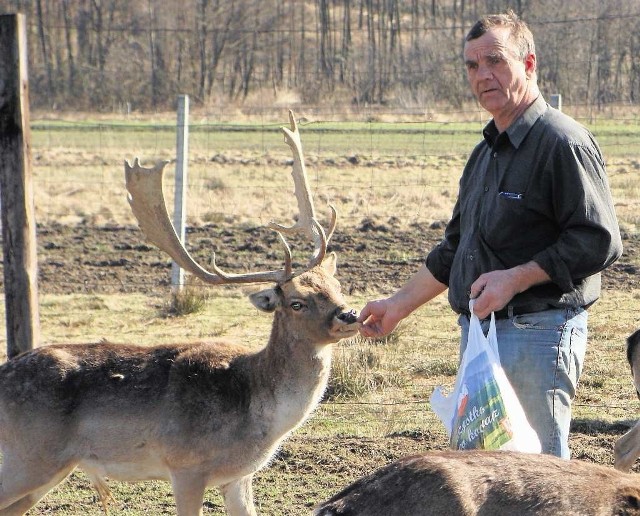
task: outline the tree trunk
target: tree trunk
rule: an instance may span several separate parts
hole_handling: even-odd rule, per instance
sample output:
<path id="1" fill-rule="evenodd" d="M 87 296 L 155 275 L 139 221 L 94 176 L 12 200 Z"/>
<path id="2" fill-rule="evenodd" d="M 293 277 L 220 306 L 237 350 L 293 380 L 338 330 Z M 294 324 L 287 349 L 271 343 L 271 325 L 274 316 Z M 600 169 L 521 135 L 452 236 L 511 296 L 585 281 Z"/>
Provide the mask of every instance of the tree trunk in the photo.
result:
<path id="1" fill-rule="evenodd" d="M 73 26 L 70 13 L 69 4 L 69 0 L 62 0 L 62 9 L 65 37 L 67 74 L 67 92 L 70 97 L 75 97 L 79 92 L 76 91 L 76 75 L 75 58 L 73 53 L 72 32 Z"/>
<path id="2" fill-rule="evenodd" d="M 53 71 L 50 53 L 48 47 L 46 33 L 45 35 L 44 20 L 45 16 L 42 7 L 42 0 L 37 0 L 36 3 L 37 18 L 38 34 L 44 67 L 47 80 L 47 93 L 51 101 L 54 102 L 56 92 L 53 77 Z"/>
<path id="3" fill-rule="evenodd" d="M 199 63 L 198 86 L 198 99 L 202 101 L 205 96 L 205 84 L 207 73 L 207 36 L 208 32 L 206 12 L 209 0 L 199 0 L 196 7 L 197 11 L 196 21 L 197 27 L 197 42 Z"/>

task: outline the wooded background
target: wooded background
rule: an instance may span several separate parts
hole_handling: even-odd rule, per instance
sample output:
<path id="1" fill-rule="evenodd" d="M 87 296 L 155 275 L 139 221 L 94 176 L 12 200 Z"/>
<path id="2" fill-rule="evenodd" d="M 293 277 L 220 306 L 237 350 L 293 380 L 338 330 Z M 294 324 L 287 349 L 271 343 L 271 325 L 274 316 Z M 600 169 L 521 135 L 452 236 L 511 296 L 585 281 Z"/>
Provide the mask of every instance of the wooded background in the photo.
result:
<path id="1" fill-rule="evenodd" d="M 188 94 L 196 107 L 226 103 L 247 104 L 252 102 L 315 105 L 383 106 L 420 111 L 436 106 L 458 108 L 470 99 L 461 58 L 463 37 L 480 14 L 512 8 L 528 22 L 536 38 L 541 87 L 544 94 L 561 93 L 566 104 L 596 107 L 635 103 L 640 96 L 640 1 L 628 0 L 348 0 L 2 0 L 0 12 L 22 12 L 27 15 L 30 65 L 30 91 L 32 107 L 43 109 L 106 111 L 139 111 L 172 108 L 178 94 Z"/>

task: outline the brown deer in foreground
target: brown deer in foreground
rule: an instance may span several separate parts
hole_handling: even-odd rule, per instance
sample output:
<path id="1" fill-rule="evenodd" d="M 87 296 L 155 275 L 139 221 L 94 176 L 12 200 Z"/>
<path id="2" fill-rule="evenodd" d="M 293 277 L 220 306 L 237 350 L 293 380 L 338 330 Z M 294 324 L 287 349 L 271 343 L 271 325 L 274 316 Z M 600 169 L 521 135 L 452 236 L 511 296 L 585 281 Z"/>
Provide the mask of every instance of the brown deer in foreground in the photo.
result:
<path id="1" fill-rule="evenodd" d="M 635 426 L 617 440 L 614 450 L 615 458 L 615 467 L 620 470 L 627 471 L 632 467 L 638 457 L 640 457 L 640 421 L 638 421 Z M 627 338 L 627 357 L 630 367 L 636 392 L 640 399 L 640 329 Z"/>
<path id="2" fill-rule="evenodd" d="M 253 474 L 266 465 L 286 436 L 306 419 L 322 397 L 329 375 L 332 343 L 357 333 L 356 311 L 347 309 L 335 273 L 335 255 L 325 252 L 336 222 L 335 209 L 327 235 L 316 219 L 305 173 L 299 134 L 291 113 L 291 130 L 283 128 L 286 141 L 294 153 L 293 175 L 300 213 L 297 224 L 288 228 L 276 225 L 285 249 L 285 267 L 281 270 L 234 275 L 223 272 L 213 262 L 212 273 L 200 268 L 182 246 L 169 220 L 162 191 L 163 162 L 150 169 L 125 163 L 127 186 L 133 211 L 147 237 L 193 274 L 211 284 L 271 282 L 276 285 L 249 296 L 258 309 L 273 313 L 272 331 L 266 346 L 257 352 L 241 346 L 222 343 L 163 345 L 150 347 L 108 344 L 51 345 L 22 354 L 0 366 L 0 448 L 4 459 L 0 473 L 0 515 L 22 515 L 77 466 L 87 474 L 105 506 L 110 494 L 105 478 L 129 481 L 160 479 L 171 482 L 179 516 L 201 515 L 206 486 L 220 486 L 229 515 L 256 515 L 251 488 Z M 293 272 L 290 249 L 281 233 L 303 232 L 315 239 L 315 251 L 304 271 Z"/>
<path id="3" fill-rule="evenodd" d="M 314 516 L 535 516 L 589 516 L 640 515 L 640 483 L 636 475 L 621 472 L 609 467 L 577 460 L 566 461 L 553 456 L 501 451 L 449 451 L 430 452 L 405 458 L 379 469 L 355 482 L 316 509 Z"/>

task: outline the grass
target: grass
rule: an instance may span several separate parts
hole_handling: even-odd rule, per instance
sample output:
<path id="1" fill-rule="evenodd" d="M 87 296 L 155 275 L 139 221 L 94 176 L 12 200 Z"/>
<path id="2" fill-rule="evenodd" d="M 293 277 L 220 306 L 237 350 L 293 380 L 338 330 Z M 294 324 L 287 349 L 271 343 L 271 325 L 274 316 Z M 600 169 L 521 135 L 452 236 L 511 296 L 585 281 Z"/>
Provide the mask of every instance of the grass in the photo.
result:
<path id="1" fill-rule="evenodd" d="M 205 308 L 208 297 L 208 289 L 205 289 L 186 285 L 182 288 L 172 293 L 169 302 L 165 305 L 161 311 L 162 316 L 167 317 L 181 317 L 202 312 Z"/>
<path id="2" fill-rule="evenodd" d="M 333 122 L 302 126 L 301 131 L 310 184 L 320 212 L 325 214 L 327 202 L 336 205 L 343 221 L 359 221 L 366 217 L 381 218 L 390 213 L 406 224 L 447 220 L 456 195 L 458 180 L 467 155 L 479 139 L 481 123 L 358 124 Z M 161 128 L 137 122 L 83 126 L 77 123 L 60 128 L 60 123 L 35 122 L 33 133 L 33 173 L 36 192 L 36 219 L 41 222 L 134 224 L 123 185 L 123 160 L 139 156 L 149 166 L 157 159 L 174 159 L 175 137 L 167 120 Z M 188 207 L 188 224 L 214 223 L 264 225 L 271 220 L 290 220 L 295 211 L 291 204 L 290 152 L 277 129 L 278 125 L 254 124 L 251 131 L 228 131 L 217 123 L 211 130 L 193 130 L 190 140 Z M 598 122 L 592 128 L 601 134 L 600 142 L 607 161 L 614 196 L 625 231 L 636 231 L 640 222 L 637 149 L 640 136 L 635 125 Z M 166 167 L 166 196 L 171 200 L 174 164 Z"/>
<path id="3" fill-rule="evenodd" d="M 421 117 L 412 122 L 310 121 L 299 125 L 303 138 L 304 148 L 307 153 L 324 156 L 346 155 L 398 157 L 428 155 L 465 155 L 480 139 L 481 129 L 488 120 L 486 116 L 480 115 L 473 121 L 460 122 L 450 121 L 437 122 Z M 90 153 L 96 149 L 138 153 L 144 151 L 164 152 L 175 146 L 175 121 L 172 114 L 164 114 L 148 120 L 55 120 L 37 119 L 32 122 L 32 135 L 34 147 L 50 148 L 67 147 L 85 149 Z M 285 109 L 280 117 L 267 122 L 260 120 L 228 123 L 193 117 L 190 124 L 190 150 L 206 149 L 223 154 L 241 149 L 245 157 L 254 154 L 280 155 L 284 152 L 280 127 L 289 125 Z M 633 148 L 640 137 L 640 125 L 635 121 L 612 120 L 602 117 L 593 119 L 578 119 L 594 133 L 607 157 L 625 157 L 635 155 Z"/>
<path id="4" fill-rule="evenodd" d="M 44 295 L 41 300 L 41 332 L 48 343 L 97 341 L 103 339 L 119 342 L 136 342 L 144 344 L 167 343 L 176 339 L 196 341 L 222 338 L 240 342 L 257 348 L 265 343 L 271 324 L 271 318 L 253 308 L 241 290 L 232 290 L 226 295 L 211 296 L 201 310 L 182 317 L 165 317 L 161 310 L 166 300 L 133 294 L 123 295 Z M 356 337 L 335 346 L 330 401 L 376 400 L 383 399 L 390 401 L 427 400 L 433 387 L 437 385 L 452 386 L 455 375 L 458 355 L 457 324 L 444 299 L 439 298 L 405 320 L 399 330 L 383 341 L 371 342 Z M 640 291 L 614 292 L 607 291 L 590 312 L 590 344 L 579 396 L 587 411 L 591 402 L 609 404 L 612 411 L 601 414 L 604 419 L 620 416 L 617 406 L 624 400 L 634 399 L 624 354 L 624 341 L 631 328 L 640 326 L 640 318 L 636 309 Z M 331 425 L 331 421 L 319 422 L 322 418 L 315 417 L 306 427 Z M 361 306 L 366 299 L 359 296 L 349 298 L 354 307 Z M 370 428 L 373 422 L 363 415 L 364 420 Z M 411 431 L 411 425 L 398 431 Z M 0 346 L 6 349 L 6 342 L 2 341 Z M 380 435 L 377 430 L 371 435 Z"/>
<path id="5" fill-rule="evenodd" d="M 354 338 L 349 342 L 339 346 L 333 360 L 332 367 L 332 374 L 325 397 L 329 400 L 341 400 L 358 399 L 374 393 L 383 393 L 390 388 L 400 388 L 407 384 L 407 376 L 405 372 L 406 364 L 397 354 L 394 350 L 394 346 L 400 338 L 401 328 L 379 342 L 375 342 L 359 337 Z"/>

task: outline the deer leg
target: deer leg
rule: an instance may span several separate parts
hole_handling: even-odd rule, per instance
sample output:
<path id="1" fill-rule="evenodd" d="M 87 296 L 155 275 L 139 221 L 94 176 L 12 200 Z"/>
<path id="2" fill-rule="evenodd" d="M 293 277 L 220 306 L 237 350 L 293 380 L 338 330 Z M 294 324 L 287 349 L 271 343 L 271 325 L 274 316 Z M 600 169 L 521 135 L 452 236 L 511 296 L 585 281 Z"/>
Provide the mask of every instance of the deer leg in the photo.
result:
<path id="1" fill-rule="evenodd" d="M 640 455 L 640 420 L 635 426 L 617 440 L 614 447 L 615 461 L 614 467 L 619 470 L 624 471 L 628 471 L 632 467 L 636 460 Z"/>
<path id="2" fill-rule="evenodd" d="M 54 468 L 50 465 L 42 464 L 35 465 L 32 471 L 24 470 L 24 461 L 18 461 L 5 455 L 4 463 L 0 472 L 0 516 L 20 516 L 24 514 L 40 500 L 50 490 L 65 479 L 75 468 L 75 464 L 68 464 L 62 467 Z"/>
<path id="3" fill-rule="evenodd" d="M 251 474 L 224 485 L 221 488 L 227 512 L 230 516 L 257 516 L 253 500 L 252 483 L 253 475 Z"/>
<path id="4" fill-rule="evenodd" d="M 204 494 L 207 484 L 206 478 L 202 474 L 189 471 L 171 471 L 171 480 L 178 516 L 201 516 Z"/>
<path id="5" fill-rule="evenodd" d="M 85 473 L 89 479 L 92 485 L 96 490 L 105 515 L 108 515 L 108 503 L 116 503 L 116 502 L 104 478 L 96 471 L 81 464 L 80 467 Z"/>

